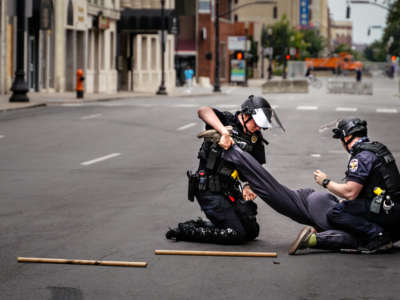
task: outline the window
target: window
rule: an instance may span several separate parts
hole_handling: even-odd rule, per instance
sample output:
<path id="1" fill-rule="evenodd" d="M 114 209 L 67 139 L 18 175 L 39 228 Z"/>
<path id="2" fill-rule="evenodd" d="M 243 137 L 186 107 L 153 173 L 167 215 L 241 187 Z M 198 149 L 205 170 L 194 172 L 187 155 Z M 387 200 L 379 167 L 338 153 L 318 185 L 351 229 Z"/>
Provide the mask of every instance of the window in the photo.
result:
<path id="1" fill-rule="evenodd" d="M 236 13 L 234 16 L 234 22 L 238 22 L 239 21 L 238 16 Z"/>
<path id="2" fill-rule="evenodd" d="M 114 32 L 110 32 L 110 68 L 111 70 L 114 69 L 114 63 L 115 59 L 114 54 L 114 46 L 115 48 L 114 41 Z"/>
<path id="3" fill-rule="evenodd" d="M 209 0 L 199 0 L 199 7 L 198 5 L 199 9 L 198 8 L 199 12 L 200 13 L 209 13 L 207 14 L 211 13 L 211 1 Z"/>
<path id="4" fill-rule="evenodd" d="M 278 18 L 278 8 L 279 7 L 275 6 L 273 8 L 273 18 L 276 19 Z"/>
<path id="5" fill-rule="evenodd" d="M 72 0 L 69 0 L 67 10 L 67 25 L 69 25 L 73 26 L 74 25 L 74 21 L 73 6 Z"/>

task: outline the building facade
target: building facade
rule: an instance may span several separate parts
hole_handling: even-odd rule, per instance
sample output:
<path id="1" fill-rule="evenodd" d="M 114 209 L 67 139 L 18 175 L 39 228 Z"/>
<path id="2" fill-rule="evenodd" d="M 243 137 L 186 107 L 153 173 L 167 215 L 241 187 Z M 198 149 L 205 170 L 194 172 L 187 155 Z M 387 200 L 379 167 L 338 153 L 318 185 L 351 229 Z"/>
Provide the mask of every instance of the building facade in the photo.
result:
<path id="1" fill-rule="evenodd" d="M 332 20 L 330 28 L 331 32 L 331 47 L 332 51 L 340 44 L 344 44 L 350 47 L 351 49 L 352 45 L 352 22 L 350 21 L 336 21 Z"/>
<path id="2" fill-rule="evenodd" d="M 264 64 L 262 61 L 262 54 L 261 56 L 262 48 L 261 39 L 262 31 L 264 26 L 271 25 L 279 21 L 284 15 L 291 26 L 296 27 L 300 24 L 300 0 L 279 0 L 268 4 L 256 4 L 243 7 L 232 13 L 234 21 L 247 23 L 252 22 L 254 23 L 254 35 L 253 37 L 258 46 L 257 52 L 260 53 L 260 58 L 254 72 L 254 77 L 261 77 L 263 73 L 262 66 L 267 66 L 268 62 L 266 58 L 264 58 Z M 253 0 L 233 0 L 233 8 L 237 8 L 240 6 L 254 2 Z"/>
<path id="3" fill-rule="evenodd" d="M 215 47 L 216 41 L 215 26 L 214 1 L 208 0 L 199 0 L 197 8 L 196 48 L 197 48 L 196 64 L 197 78 L 203 78 L 212 83 L 215 81 L 215 66 L 216 62 Z M 228 13 L 233 9 L 233 2 L 230 0 L 220 0 L 220 7 L 219 12 L 220 16 L 219 25 L 219 41 L 218 45 L 219 49 L 219 77 L 221 83 L 230 82 L 231 59 L 234 51 L 229 50 L 229 37 L 244 37 L 246 40 L 248 36 L 254 35 L 254 27 L 252 22 L 247 23 L 241 22 L 236 22 L 233 17 L 232 13 Z"/>
<path id="4" fill-rule="evenodd" d="M 87 36 L 87 50 L 86 73 L 86 88 L 88 92 L 103 93 L 113 93 L 117 91 L 118 83 L 118 74 L 116 66 L 117 34 L 117 23 L 120 18 L 120 5 L 119 1 L 109 0 L 97 1 L 99 0 L 89 0 L 87 7 L 87 21 L 88 25 Z"/>
<path id="5" fill-rule="evenodd" d="M 126 0 L 121 2 L 122 14 L 118 28 L 119 38 L 118 60 L 119 86 L 119 90 L 150 92 L 156 92 L 160 86 L 162 77 L 162 58 L 161 31 L 162 27 L 161 12 L 161 0 Z M 165 43 L 164 60 L 164 72 L 165 86 L 168 92 L 174 91 L 176 84 L 176 76 L 174 64 L 175 40 L 173 33 L 175 0 L 165 0 L 164 13 L 164 30 Z"/>
<path id="6" fill-rule="evenodd" d="M 33 0 L 26 2 L 27 24 L 25 42 L 25 74 L 28 85 L 31 92 L 54 92 L 75 91 L 77 69 L 83 69 L 85 76 L 85 92 L 94 92 L 111 93 L 117 90 L 116 52 L 117 44 L 117 28 L 116 24 L 120 17 L 119 0 Z M 1 90 L 9 91 L 11 85 L 14 78 L 16 45 L 16 32 L 15 1 L 7 0 L 1 0 L 1 7 L 8 3 L 9 16 L 5 22 L 2 15 L 1 24 L 6 27 L 6 40 L 0 48 L 0 57 L 4 57 L 4 48 L 6 48 L 6 74 L 1 76 L 1 82 L 5 81 L 5 89 L 0 86 Z M 2 31 L 1 41 L 5 40 Z"/>

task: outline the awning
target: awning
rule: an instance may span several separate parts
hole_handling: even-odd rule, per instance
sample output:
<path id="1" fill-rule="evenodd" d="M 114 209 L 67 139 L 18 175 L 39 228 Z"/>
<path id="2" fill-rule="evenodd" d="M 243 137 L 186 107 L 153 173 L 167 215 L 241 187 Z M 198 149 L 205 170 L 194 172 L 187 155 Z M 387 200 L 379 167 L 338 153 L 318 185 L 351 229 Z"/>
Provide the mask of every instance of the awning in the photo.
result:
<path id="1" fill-rule="evenodd" d="M 125 8 L 121 14 L 121 18 L 119 22 L 119 30 L 142 31 L 156 31 L 161 30 L 161 9 L 137 9 Z M 165 21 L 164 25 L 170 34 L 178 34 L 179 29 L 178 18 L 176 17 L 175 10 L 164 9 L 164 15 Z"/>

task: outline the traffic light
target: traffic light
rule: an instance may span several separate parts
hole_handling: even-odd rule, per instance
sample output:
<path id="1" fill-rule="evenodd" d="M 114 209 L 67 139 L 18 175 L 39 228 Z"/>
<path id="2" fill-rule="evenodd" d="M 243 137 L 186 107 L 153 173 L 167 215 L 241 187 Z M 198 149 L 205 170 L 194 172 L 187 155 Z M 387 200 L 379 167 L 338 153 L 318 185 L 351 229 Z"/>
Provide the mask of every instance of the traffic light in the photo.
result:
<path id="1" fill-rule="evenodd" d="M 392 56 L 391 60 L 392 58 L 392 62 L 395 62 L 397 60 L 397 56 Z"/>
<path id="2" fill-rule="evenodd" d="M 239 60 L 243 60 L 244 58 L 244 52 L 242 51 L 236 51 L 234 54 L 234 59 Z"/>
<path id="3" fill-rule="evenodd" d="M 346 9 L 346 18 L 349 19 L 351 14 L 351 9 L 349 5 L 348 5 Z"/>
<path id="4" fill-rule="evenodd" d="M 286 56 L 286 60 L 289 61 L 291 57 L 289 54 L 287 55 Z"/>

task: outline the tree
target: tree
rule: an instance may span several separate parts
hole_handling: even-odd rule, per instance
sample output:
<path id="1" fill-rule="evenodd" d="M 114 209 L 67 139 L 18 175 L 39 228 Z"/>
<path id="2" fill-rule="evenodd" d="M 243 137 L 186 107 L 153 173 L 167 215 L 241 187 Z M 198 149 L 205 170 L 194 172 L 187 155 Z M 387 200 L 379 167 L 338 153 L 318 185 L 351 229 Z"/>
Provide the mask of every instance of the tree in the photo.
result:
<path id="1" fill-rule="evenodd" d="M 313 29 L 301 29 L 300 32 L 302 33 L 304 42 L 305 44 L 305 51 L 303 54 L 304 57 L 319 57 L 320 53 L 325 47 L 325 39 L 321 36 L 317 30 Z"/>
<path id="2" fill-rule="evenodd" d="M 264 45 L 264 47 L 273 47 L 273 58 L 277 60 L 277 61 L 281 63 L 285 63 L 286 56 L 289 52 L 291 42 L 291 38 L 294 34 L 294 30 L 291 27 L 285 15 L 281 19 L 281 20 L 270 26 L 271 30 L 271 35 L 268 35 L 268 28 L 263 28 L 262 37 L 262 42 Z"/>
<path id="3" fill-rule="evenodd" d="M 389 53 L 389 54 L 399 56 L 400 54 L 400 0 L 395 0 L 390 7 L 389 13 L 387 19 L 386 26 L 383 37 L 383 44 Z"/>
<path id="4" fill-rule="evenodd" d="M 386 55 L 387 53 L 385 49 L 382 41 L 375 41 L 364 50 L 364 55 L 367 60 L 377 62 L 382 62 L 386 60 Z"/>

